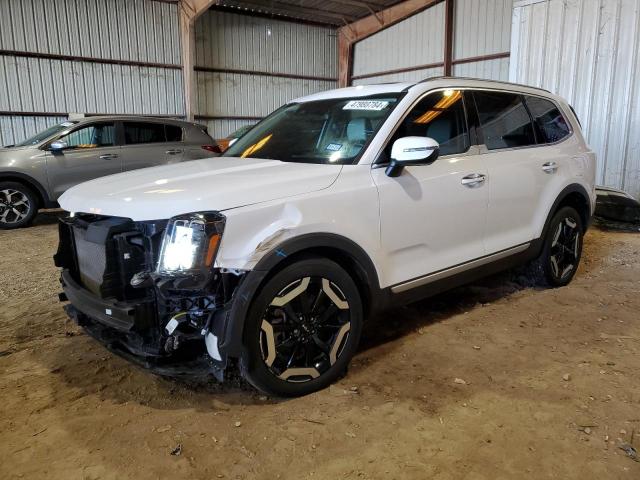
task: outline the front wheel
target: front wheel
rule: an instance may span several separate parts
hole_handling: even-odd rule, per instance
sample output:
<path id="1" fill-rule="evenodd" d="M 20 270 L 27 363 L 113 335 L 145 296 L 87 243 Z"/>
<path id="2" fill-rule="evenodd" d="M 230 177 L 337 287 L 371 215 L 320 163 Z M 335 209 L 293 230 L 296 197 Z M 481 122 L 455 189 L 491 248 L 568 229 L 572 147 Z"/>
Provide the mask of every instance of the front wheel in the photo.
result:
<path id="1" fill-rule="evenodd" d="M 0 182 L 0 229 L 12 229 L 24 227 L 29 225 L 37 213 L 38 207 L 38 202 L 36 196 L 31 189 L 20 183 L 16 182 Z"/>
<path id="2" fill-rule="evenodd" d="M 261 391 L 280 396 L 302 396 L 326 387 L 336 380 L 346 369 L 358 346 L 363 322 L 363 311 L 361 299 L 355 281 L 336 263 L 326 259 L 314 258 L 299 261 L 287 267 L 269 279 L 256 297 L 249 314 L 244 332 L 244 342 L 248 355 L 241 362 L 242 373 L 249 382 Z"/>
<path id="3" fill-rule="evenodd" d="M 538 262 L 541 266 L 546 280 L 551 287 L 565 286 L 570 282 L 575 274 L 580 262 L 582 250 L 584 229 L 582 220 L 578 212 L 573 207 L 563 207 L 555 214 L 550 223 L 544 242 L 543 250 Z"/>

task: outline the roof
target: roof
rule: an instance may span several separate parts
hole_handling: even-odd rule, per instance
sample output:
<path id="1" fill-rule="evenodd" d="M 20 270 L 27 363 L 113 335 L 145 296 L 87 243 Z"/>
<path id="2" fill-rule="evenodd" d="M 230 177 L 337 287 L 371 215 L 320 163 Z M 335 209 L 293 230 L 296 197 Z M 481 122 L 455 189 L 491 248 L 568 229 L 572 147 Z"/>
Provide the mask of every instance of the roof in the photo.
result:
<path id="1" fill-rule="evenodd" d="M 306 96 L 295 100 L 297 102 L 304 102 L 335 98 L 360 97 L 390 93 L 394 93 L 416 89 L 425 90 L 432 88 L 481 88 L 504 89 L 524 93 L 536 95 L 540 95 L 552 98 L 559 98 L 546 90 L 535 87 L 519 84 L 507 82 L 463 77 L 433 77 L 417 82 L 411 82 L 364 85 L 343 88 L 325 91 Z"/>
<path id="2" fill-rule="evenodd" d="M 291 19 L 334 26 L 341 26 L 379 12 L 404 0 L 247 0 L 219 0 L 213 8 L 232 9 L 251 14 L 265 14 L 276 17 L 280 17 L 284 20 Z"/>

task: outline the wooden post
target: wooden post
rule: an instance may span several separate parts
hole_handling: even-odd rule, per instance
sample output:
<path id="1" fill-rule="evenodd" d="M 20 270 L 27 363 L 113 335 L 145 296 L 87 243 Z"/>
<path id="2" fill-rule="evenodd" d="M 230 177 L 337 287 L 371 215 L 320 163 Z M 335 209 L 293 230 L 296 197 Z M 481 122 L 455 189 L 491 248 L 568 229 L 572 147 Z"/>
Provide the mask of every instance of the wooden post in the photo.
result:
<path id="1" fill-rule="evenodd" d="M 344 87 L 349 86 L 351 78 L 353 47 L 355 43 L 414 14 L 426 9 L 444 0 L 407 0 L 391 7 L 346 25 L 338 29 L 338 87 Z"/>
<path id="2" fill-rule="evenodd" d="M 216 0 L 180 0 L 178 7 L 179 13 L 179 21 L 181 41 L 181 49 L 183 80 L 183 85 L 185 108 L 185 116 L 188 121 L 193 121 L 196 108 L 195 102 L 196 98 L 195 93 L 197 86 L 194 72 L 195 60 L 195 22 L 199 16 L 209 9 L 211 5 L 218 3 Z"/>
<path id="3" fill-rule="evenodd" d="M 453 41 L 454 19 L 454 0 L 445 0 L 445 31 L 444 54 L 444 76 L 452 76 L 453 54 Z"/>

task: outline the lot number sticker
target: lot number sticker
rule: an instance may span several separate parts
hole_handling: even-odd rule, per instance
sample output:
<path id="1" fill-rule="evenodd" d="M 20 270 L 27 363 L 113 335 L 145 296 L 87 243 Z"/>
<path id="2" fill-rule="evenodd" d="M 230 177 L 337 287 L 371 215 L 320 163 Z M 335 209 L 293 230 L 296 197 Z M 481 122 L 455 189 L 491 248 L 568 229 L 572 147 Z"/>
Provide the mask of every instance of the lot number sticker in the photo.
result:
<path id="1" fill-rule="evenodd" d="M 343 110 L 355 110 L 378 111 L 383 110 L 390 103 L 387 101 L 365 100 L 359 100 L 355 101 L 349 101 L 343 108 Z"/>

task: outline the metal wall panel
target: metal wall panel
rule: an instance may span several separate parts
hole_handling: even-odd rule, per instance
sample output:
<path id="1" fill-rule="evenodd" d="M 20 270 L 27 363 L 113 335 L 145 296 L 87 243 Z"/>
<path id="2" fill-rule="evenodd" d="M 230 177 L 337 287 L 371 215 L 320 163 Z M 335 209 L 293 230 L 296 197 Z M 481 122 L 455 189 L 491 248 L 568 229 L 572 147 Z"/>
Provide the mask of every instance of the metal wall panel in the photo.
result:
<path id="1" fill-rule="evenodd" d="M 333 78 L 337 78 L 336 30 L 331 28 L 217 11 L 208 11 L 196 23 L 196 66 L 223 69 L 239 69 L 288 74 Z"/>
<path id="2" fill-rule="evenodd" d="M 440 3 L 428 9 L 412 16 L 357 43 L 354 48 L 353 76 L 356 76 L 387 71 L 396 69 L 443 62 L 444 58 L 444 18 L 445 12 L 444 3 Z"/>
<path id="3" fill-rule="evenodd" d="M 218 11 L 208 11 L 196 23 L 196 67 L 213 68 L 223 70 L 249 70 L 283 75 L 279 76 L 256 75 L 240 73 L 196 71 L 197 89 L 197 116 L 214 117 L 235 117 L 239 116 L 262 117 L 295 98 L 337 87 L 337 46 L 335 29 Z M 217 137 L 224 137 L 246 123 L 257 122 L 226 119 L 207 120 L 211 134 Z M 315 79 L 290 78 L 286 75 L 301 75 L 319 78 Z"/>
<path id="4" fill-rule="evenodd" d="M 545 88 L 566 98 L 575 108 L 581 120 L 587 140 L 598 156 L 597 182 L 602 184 L 624 189 L 640 199 L 640 2 L 636 0 L 525 0 L 514 3 L 510 80 Z"/>
<path id="5" fill-rule="evenodd" d="M 0 81 L 0 111 L 33 112 L 125 113 L 131 114 L 182 115 L 184 111 L 182 95 L 182 76 L 180 70 L 122 65 L 91 63 L 49 59 L 0 56 L 0 79 L 4 79 L 4 86 Z"/>
<path id="6" fill-rule="evenodd" d="M 353 85 L 365 85 L 396 82 L 417 82 L 432 77 L 442 76 L 444 72 L 443 67 L 435 67 L 437 68 L 424 69 L 405 72 L 382 75 L 360 79 L 353 80 Z"/>
<path id="7" fill-rule="evenodd" d="M 171 64 L 181 64 L 177 4 L 142 0 L 1 0 L 0 5 L 0 49 L 39 53 Z"/>
<path id="8" fill-rule="evenodd" d="M 510 46 L 511 18 L 512 14 L 513 0 L 455 0 L 454 5 L 454 45 L 453 59 L 460 59 L 505 52 L 509 52 Z"/>
<path id="9" fill-rule="evenodd" d="M 2 116 L 0 116 L 0 146 L 10 145 L 26 139 L 47 128 L 64 121 L 68 118 L 63 116 L 38 117 Z"/>
<path id="10" fill-rule="evenodd" d="M 22 52 L 33 56 L 0 55 L 0 111 L 35 113 L 121 113 L 126 114 L 185 115 L 181 69 L 150 66 L 126 65 L 99 62 L 114 60 L 143 63 L 179 65 L 181 61 L 177 4 L 143 0 L 0 0 L 0 50 Z M 22 115 L 11 122 L 12 143 L 33 133 L 31 127 L 40 123 L 26 121 Z M 39 54 L 88 58 L 92 61 L 38 58 Z M 17 130 L 22 124 L 24 132 Z"/>
<path id="11" fill-rule="evenodd" d="M 502 58 L 498 59 L 488 60 L 483 61 L 459 64 L 453 65 L 453 74 L 456 76 L 495 80 L 504 81 L 508 81 L 509 77 L 509 58 Z"/>

